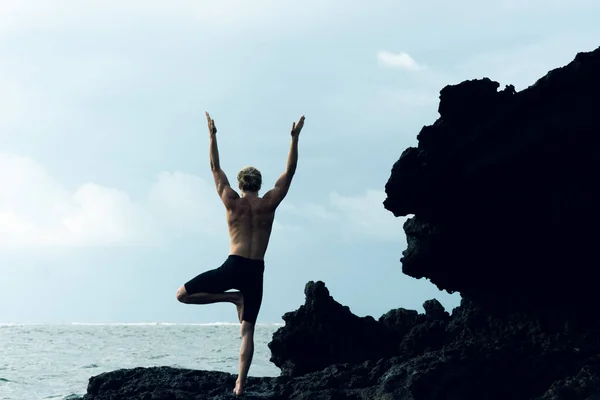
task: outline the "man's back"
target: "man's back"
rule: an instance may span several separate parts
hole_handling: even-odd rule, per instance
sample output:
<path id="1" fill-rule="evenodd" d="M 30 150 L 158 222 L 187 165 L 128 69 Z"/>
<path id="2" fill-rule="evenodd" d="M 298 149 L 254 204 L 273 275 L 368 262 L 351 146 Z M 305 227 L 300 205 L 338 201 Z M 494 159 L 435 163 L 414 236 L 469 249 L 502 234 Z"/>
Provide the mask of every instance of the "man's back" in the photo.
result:
<path id="1" fill-rule="evenodd" d="M 268 199 L 252 195 L 246 195 L 235 200 L 231 209 L 227 211 L 227 220 L 230 238 L 230 254 L 236 255 L 252 259 L 263 260 L 267 249 L 275 215 L 275 211 Z"/>
<path id="2" fill-rule="evenodd" d="M 222 266 L 202 273 L 180 287 L 177 292 L 177 299 L 183 303 L 194 304 L 206 304 L 220 302 L 230 302 L 236 305 L 241 326 L 242 343 L 240 349 L 240 370 L 234 391 L 235 396 L 243 395 L 244 387 L 254 350 L 253 338 L 255 325 L 262 301 L 263 291 L 264 257 L 267 249 L 277 207 L 286 196 L 296 169 L 298 154 L 298 138 L 304 123 L 304 116 L 296 123 L 292 124 L 290 149 L 285 172 L 278 178 L 273 188 L 264 194 L 262 198 L 258 196 L 262 183 L 262 176 L 256 168 L 247 166 L 238 173 L 238 187 L 243 192 L 241 196 L 231 187 L 225 173 L 221 170 L 216 136 L 217 130 L 214 121 L 206 112 L 209 131 L 210 164 L 216 186 L 217 192 L 225 207 L 230 237 L 230 255 Z M 239 292 L 229 292 L 236 288 Z"/>

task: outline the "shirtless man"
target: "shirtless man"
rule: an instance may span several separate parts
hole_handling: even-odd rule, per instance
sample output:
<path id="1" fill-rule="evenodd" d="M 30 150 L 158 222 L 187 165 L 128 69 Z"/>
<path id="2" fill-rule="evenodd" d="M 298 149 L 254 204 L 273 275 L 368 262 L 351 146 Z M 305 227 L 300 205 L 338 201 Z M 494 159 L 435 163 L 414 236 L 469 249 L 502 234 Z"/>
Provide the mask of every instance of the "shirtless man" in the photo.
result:
<path id="1" fill-rule="evenodd" d="M 276 209 L 285 197 L 288 191 L 297 166 L 299 134 L 304 124 L 304 115 L 297 123 L 293 123 L 291 131 L 291 144 L 285 172 L 279 177 L 273 189 L 266 192 L 262 198 L 258 195 L 262 182 L 261 174 L 255 167 L 245 167 L 238 173 L 237 178 L 241 196 L 232 189 L 226 176 L 220 166 L 216 135 L 217 131 L 214 121 L 206 112 L 210 139 L 210 164 L 218 194 L 225 206 L 230 238 L 230 255 L 220 267 L 202 273 L 180 287 L 177 292 L 177 298 L 180 302 L 188 304 L 207 304 L 221 302 L 230 302 L 236 306 L 241 327 L 241 342 L 239 366 L 239 373 L 234 390 L 234 395 L 243 396 L 245 383 L 254 352 L 254 328 L 262 301 L 263 291 L 264 256 L 268 245 Z"/>

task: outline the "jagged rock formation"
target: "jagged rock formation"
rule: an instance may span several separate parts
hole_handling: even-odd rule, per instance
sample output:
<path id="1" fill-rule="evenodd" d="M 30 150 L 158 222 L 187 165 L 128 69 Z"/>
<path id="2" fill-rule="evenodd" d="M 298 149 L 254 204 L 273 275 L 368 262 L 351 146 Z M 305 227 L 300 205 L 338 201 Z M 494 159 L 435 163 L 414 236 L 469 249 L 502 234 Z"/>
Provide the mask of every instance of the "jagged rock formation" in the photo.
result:
<path id="1" fill-rule="evenodd" d="M 322 349 L 338 349 L 331 322 L 344 307 L 335 302 L 322 282 L 308 282 L 306 292 L 306 302 L 274 337 L 274 342 L 313 331 L 325 332 L 322 344 L 308 339 L 303 346 L 295 347 L 294 339 L 270 347 L 280 349 L 272 355 L 286 362 L 290 371 L 296 371 L 295 376 L 285 375 L 274 378 L 248 378 L 248 398 L 277 400 L 300 399 L 422 400 L 427 399 L 513 399 L 517 400 L 600 399 L 600 344 L 598 331 L 578 331 L 570 324 L 551 326 L 524 313 L 516 313 L 500 317 L 490 315 L 483 307 L 465 299 L 450 317 L 436 300 L 426 302 L 426 315 L 400 309 L 386 314 L 377 321 L 371 320 L 367 324 L 377 332 L 399 330 L 395 349 L 388 355 L 360 352 L 367 359 L 351 362 L 342 362 L 347 353 L 326 352 Z M 217 371 L 198 371 L 165 367 L 156 367 L 113 371 L 90 378 L 85 400 L 146 399 L 229 399 L 237 376 Z M 336 321 L 351 329 L 360 319 L 348 311 L 346 316 Z M 321 310 L 309 318 L 305 318 L 307 309 Z M 372 343 L 363 343 L 371 351 L 382 348 Z M 309 363 L 304 353 L 308 353 L 316 360 Z M 327 361 L 332 365 L 322 368 Z"/>
<path id="2" fill-rule="evenodd" d="M 359 362 L 371 359 L 377 359 L 394 353 L 394 349 L 398 346 L 398 339 L 417 323 L 417 312 L 403 309 L 393 310 L 381 317 L 379 324 L 373 317 L 359 317 L 351 313 L 349 308 L 338 303 L 330 295 L 323 282 L 308 282 L 305 288 L 306 303 L 296 311 L 287 313 L 283 316 L 286 326 L 275 332 L 269 346 L 272 354 L 271 361 L 286 375 L 297 376 L 310 372 L 321 370 L 332 364 Z"/>
<path id="3" fill-rule="evenodd" d="M 387 198 L 383 205 L 397 216 L 415 215 L 404 226 L 408 241 L 402 260 L 404 273 L 415 278 L 427 278 L 441 288 L 505 310 L 511 302 L 517 309 L 527 308 L 577 310 L 594 304 L 596 281 L 589 278 L 590 270 L 599 264 L 596 251 L 600 218 L 600 125 L 597 118 L 600 102 L 600 50 L 588 53 L 581 53 L 567 66 L 553 70 L 529 88 L 517 93 L 512 86 L 498 92 L 499 84 L 488 79 L 474 80 L 443 88 L 440 95 L 439 118 L 433 125 L 424 127 L 418 135 L 419 147 L 406 149 L 394 166 L 386 188 Z"/>
<path id="4" fill-rule="evenodd" d="M 409 244 L 402 260 L 404 272 L 412 277 L 429 279 L 441 289 L 463 294 L 462 304 L 449 315 L 435 299 L 424 303 L 425 314 L 403 309 L 392 310 L 378 319 L 356 316 L 333 299 L 322 282 L 309 282 L 305 288 L 306 302 L 299 310 L 284 315 L 286 325 L 275 334 L 271 343 L 272 360 L 284 373 L 278 378 L 249 378 L 249 399 L 480 400 L 600 400 L 600 325 L 594 292 L 595 246 L 598 242 L 600 147 L 600 130 L 595 123 L 595 112 L 600 109 L 600 48 L 593 52 L 578 54 L 572 63 L 549 73 L 530 88 L 517 93 L 510 86 L 499 92 L 497 83 L 485 78 L 443 88 L 437 122 L 420 130 L 418 147 L 407 149 L 395 165 L 386 189 L 385 207 L 396 215 L 415 215 L 404 224 Z M 91 378 L 85 400 L 134 399 L 230 399 L 235 376 L 218 372 L 181 370 L 165 367 L 114 371 Z"/>

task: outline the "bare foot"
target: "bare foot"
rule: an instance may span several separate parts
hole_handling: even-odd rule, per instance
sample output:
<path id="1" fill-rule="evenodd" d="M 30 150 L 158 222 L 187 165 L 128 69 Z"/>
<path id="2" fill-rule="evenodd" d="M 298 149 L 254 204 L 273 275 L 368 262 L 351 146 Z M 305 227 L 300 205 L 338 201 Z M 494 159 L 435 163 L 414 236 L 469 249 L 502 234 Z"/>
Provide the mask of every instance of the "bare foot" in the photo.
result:
<path id="1" fill-rule="evenodd" d="M 238 380 L 236 380 L 236 385 L 233 391 L 234 395 L 239 397 L 244 396 L 244 391 L 243 384 Z"/>
<path id="2" fill-rule="evenodd" d="M 239 300 L 237 300 L 234 304 L 236 305 L 238 316 L 239 322 L 242 323 L 242 319 L 244 307 L 244 301 L 243 296 L 240 292 L 239 296 Z"/>

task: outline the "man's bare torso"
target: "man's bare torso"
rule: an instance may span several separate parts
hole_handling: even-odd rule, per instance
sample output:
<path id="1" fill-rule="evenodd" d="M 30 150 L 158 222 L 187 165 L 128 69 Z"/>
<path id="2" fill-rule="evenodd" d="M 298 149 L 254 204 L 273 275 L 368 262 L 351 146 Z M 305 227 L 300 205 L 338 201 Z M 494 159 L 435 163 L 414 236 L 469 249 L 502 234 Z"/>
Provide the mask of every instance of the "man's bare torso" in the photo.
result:
<path id="1" fill-rule="evenodd" d="M 275 210 L 269 206 L 269 200 L 253 195 L 237 198 L 231 210 L 227 210 L 227 220 L 230 238 L 230 254 L 236 255 L 252 259 L 263 260 L 267 249 L 275 215 Z"/>

